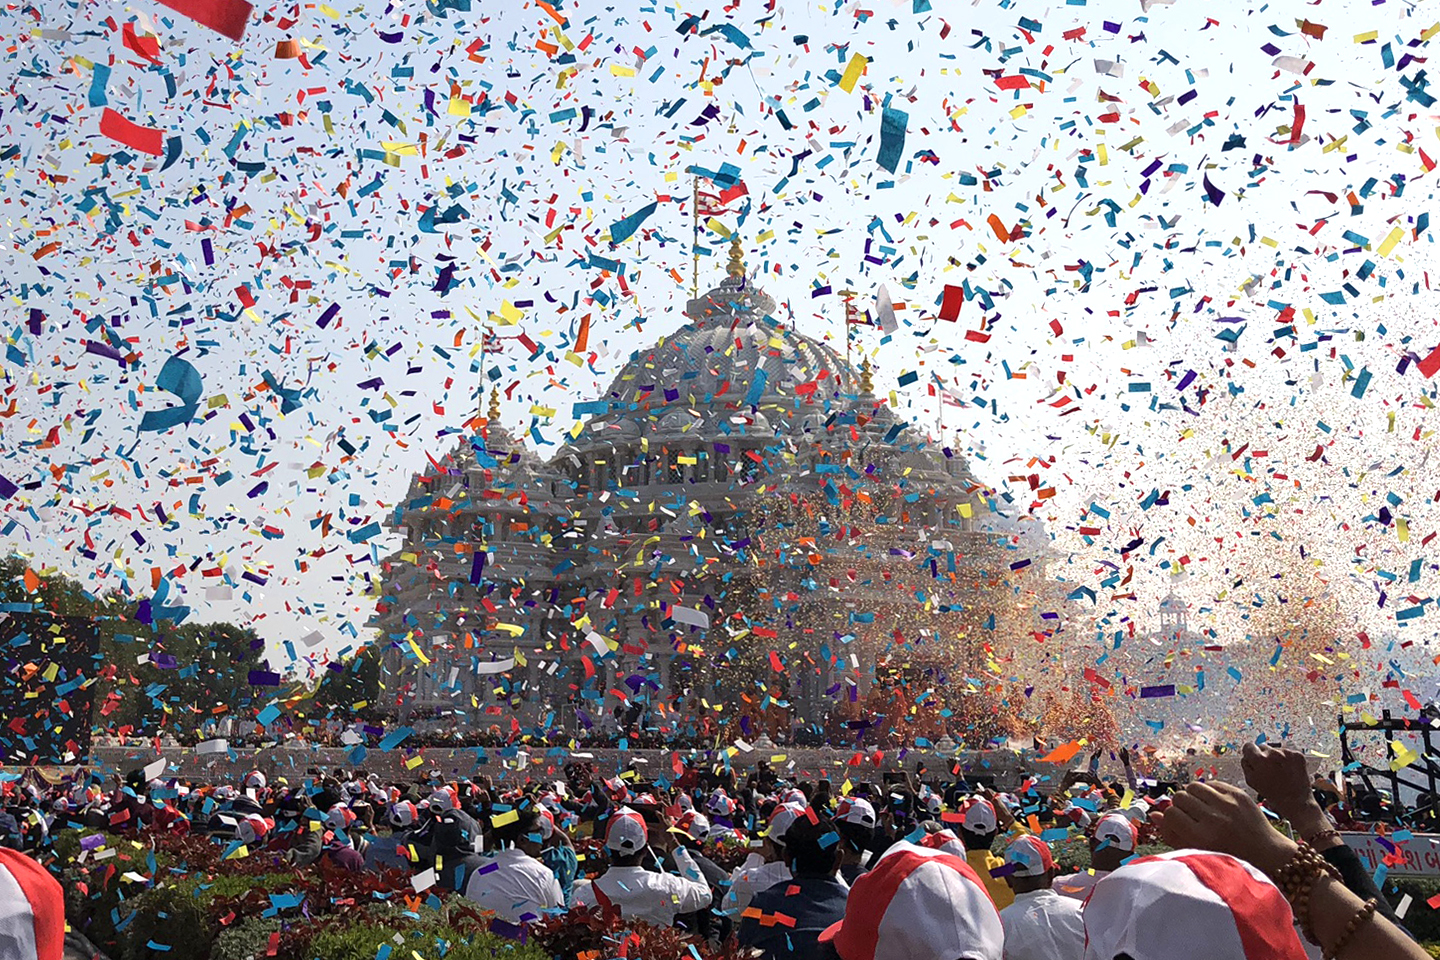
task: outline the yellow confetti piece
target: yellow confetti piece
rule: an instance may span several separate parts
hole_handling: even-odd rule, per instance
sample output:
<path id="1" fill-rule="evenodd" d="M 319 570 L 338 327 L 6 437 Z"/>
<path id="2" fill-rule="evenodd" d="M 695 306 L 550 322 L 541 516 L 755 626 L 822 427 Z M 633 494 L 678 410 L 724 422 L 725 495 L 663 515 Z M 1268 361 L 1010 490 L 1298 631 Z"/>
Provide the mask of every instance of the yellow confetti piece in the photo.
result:
<path id="1" fill-rule="evenodd" d="M 449 103 L 447 112 L 451 115 L 464 118 L 468 118 L 471 114 L 471 103 L 462 97 L 451 97 Z"/>
<path id="2" fill-rule="evenodd" d="M 852 93 L 856 83 L 862 74 L 867 63 L 866 57 L 857 53 L 852 56 L 839 83 L 840 88 L 847 93 Z"/>
<path id="3" fill-rule="evenodd" d="M 1356 34 L 1353 39 L 1356 44 L 1377 40 L 1379 31 L 1373 30 L 1364 33 Z"/>
<path id="4" fill-rule="evenodd" d="M 1392 251 L 1404 236 L 1404 232 L 1401 227 L 1394 227 L 1377 249 L 1377 253 L 1383 257 L 1388 257 Z"/>
<path id="5" fill-rule="evenodd" d="M 610 71 L 613 76 L 622 77 L 632 77 L 636 76 L 636 72 L 634 68 L 618 64 L 611 64 Z"/>

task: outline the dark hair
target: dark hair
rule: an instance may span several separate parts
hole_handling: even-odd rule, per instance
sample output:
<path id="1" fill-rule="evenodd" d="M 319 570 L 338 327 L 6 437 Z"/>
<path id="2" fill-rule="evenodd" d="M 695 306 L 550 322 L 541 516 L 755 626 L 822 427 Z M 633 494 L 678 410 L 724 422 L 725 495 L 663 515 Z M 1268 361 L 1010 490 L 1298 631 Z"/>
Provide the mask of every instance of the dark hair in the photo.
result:
<path id="1" fill-rule="evenodd" d="M 959 832 L 959 836 L 964 846 L 967 851 L 982 850 L 990 850 L 998 833 L 998 829 L 985 832 L 972 831 L 961 824 Z"/>
<path id="2" fill-rule="evenodd" d="M 824 876 L 832 874 L 837 868 L 840 838 L 830 817 L 807 809 L 806 814 L 797 817 L 784 834 L 784 846 L 787 860 L 793 873 L 798 876 Z"/>
<path id="3" fill-rule="evenodd" d="M 872 845 L 874 834 L 874 828 L 863 824 L 849 822 L 844 820 L 834 821 L 834 827 L 845 844 L 854 852 L 863 852 Z"/>
<path id="4" fill-rule="evenodd" d="M 519 841 L 539 832 L 539 814 L 533 806 L 525 806 L 518 810 L 516 819 L 497 827 L 493 827 L 490 833 L 491 839 L 497 846 L 513 846 Z"/>

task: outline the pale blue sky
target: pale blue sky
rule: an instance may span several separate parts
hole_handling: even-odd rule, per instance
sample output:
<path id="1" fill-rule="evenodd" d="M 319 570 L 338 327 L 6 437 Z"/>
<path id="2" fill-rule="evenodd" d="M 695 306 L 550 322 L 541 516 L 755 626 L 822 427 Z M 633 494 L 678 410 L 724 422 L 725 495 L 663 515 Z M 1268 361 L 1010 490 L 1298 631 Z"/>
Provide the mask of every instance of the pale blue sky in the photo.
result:
<path id="1" fill-rule="evenodd" d="M 569 4 L 563 42 L 536 6 L 474 2 L 469 12 L 365 1 L 345 10 L 305 9 L 294 27 L 256 20 L 238 47 L 158 7 L 134 16 L 163 39 L 155 68 L 120 46 L 124 10 L 45 3 L 41 23 L 7 13 L 11 79 L 26 101 L 4 106 L 5 141 L 21 148 L 0 183 L 12 278 L 8 330 L 19 329 L 5 372 L 18 408 L 0 434 L 11 482 L 41 482 L 7 500 L 8 544 L 101 585 L 149 595 L 151 569 L 223 552 L 236 598 L 209 601 L 200 572 L 178 581 L 200 618 L 251 618 L 277 649 L 339 650 L 369 612 L 359 591 L 384 538 L 354 545 L 345 535 L 383 517 L 473 404 L 476 318 L 531 300 L 514 327 L 553 353 L 533 361 L 513 342 L 498 365 L 507 425 L 533 432 L 548 455 L 571 426 L 571 403 L 597 395 L 630 352 L 677 328 L 690 277 L 688 206 L 663 201 L 638 236 L 611 249 L 609 225 L 666 194 L 689 201 L 688 167 L 736 164 L 754 202 L 741 236 L 784 320 L 810 335 L 840 337 L 838 302 L 812 288 L 888 289 L 910 305 L 890 342 L 862 330 L 855 347 L 877 351 L 882 385 L 916 371 L 895 402 L 926 425 L 937 422 L 925 385 L 934 370 L 968 406 L 944 412 L 980 476 L 1031 509 L 1030 473 L 1056 494 L 1034 509 L 1068 560 L 1059 573 L 1108 597 L 1106 562 L 1134 567 L 1138 601 L 1100 606 L 1144 618 L 1182 555 L 1193 574 L 1181 589 L 1235 630 L 1246 607 L 1227 567 L 1252 532 L 1321 567 L 1358 628 L 1395 631 L 1396 595 L 1430 596 L 1434 494 L 1420 470 L 1435 416 L 1417 403 L 1434 389 L 1400 358 L 1436 346 L 1429 234 L 1408 234 L 1433 197 L 1424 160 L 1440 155 L 1434 107 L 1404 99 L 1422 65 L 1399 62 L 1432 21 L 1406 3 L 974 4 L 875 2 L 718 8 L 681 37 L 689 7 Z M 131 396 L 180 348 L 204 377 L 203 423 L 136 438 Z M 93 65 L 115 56 L 102 98 L 119 113 L 182 138 L 181 159 L 170 167 L 91 163 L 117 146 L 99 134 Z M 996 297 L 987 344 L 965 341 L 984 311 L 967 302 L 957 324 L 929 321 L 944 284 L 966 281 Z M 85 351 L 86 319 L 124 314 L 114 333 L 143 353 L 136 371 Z M 882 104 L 909 114 L 903 156 L 895 176 L 877 168 Z M 594 369 L 565 360 L 578 315 L 589 312 Z M 418 206 L 463 207 L 468 216 L 421 234 Z M 303 396 L 285 417 L 259 384 L 265 372 Z M 1367 522 L 1390 493 L 1414 535 Z M 430 289 L 445 256 L 454 256 L 460 284 L 443 296 Z M 1007 231 L 1028 219 L 1028 239 L 1000 243 L 986 220 L 993 213 Z M 871 59 L 852 92 L 836 85 L 854 55 Z M 233 160 L 263 164 L 263 174 L 241 179 L 225 150 L 243 121 Z M 300 40 L 310 66 L 272 55 L 285 37 Z M 1216 337 L 1231 316 L 1245 319 L 1234 354 Z M 494 108 L 450 113 L 451 87 Z M 1269 457 L 1220 460 L 1222 437 Z M 622 262 L 626 283 L 603 278 L 595 257 Z M 1433 603 L 1402 632 L 1429 638 Z M 1307 111 L 1301 143 L 1288 144 L 1297 99 Z M 102 186 L 116 205 L 113 222 L 85 190 Z M 88 530 L 99 551 L 92 562 L 71 546 Z M 1141 507 L 1150 489 L 1172 491 L 1168 505 Z M 1322 41 L 1300 32 L 1301 18 L 1328 26 Z M 1376 250 L 1395 226 L 1406 234 L 1383 258 Z M 1032 80 L 1026 90 L 997 89 L 997 76 Z M 47 316 L 38 336 L 25 330 L 30 307 Z M 702 263 L 702 286 L 720 276 L 718 256 Z M 235 286 L 255 294 L 254 313 L 240 312 Z M 53 425 L 62 427 L 58 447 L 35 449 Z M 1296 308 L 1292 340 L 1276 306 Z M 1326 462 L 1306 462 L 1317 444 L 1332 444 Z M 1145 545 L 1126 562 L 1118 552 L 1138 537 Z M 73 470 L 59 490 L 49 466 Z M 1372 378 L 1355 394 L 1352 368 Z M 330 513 L 328 537 L 309 526 Z"/>

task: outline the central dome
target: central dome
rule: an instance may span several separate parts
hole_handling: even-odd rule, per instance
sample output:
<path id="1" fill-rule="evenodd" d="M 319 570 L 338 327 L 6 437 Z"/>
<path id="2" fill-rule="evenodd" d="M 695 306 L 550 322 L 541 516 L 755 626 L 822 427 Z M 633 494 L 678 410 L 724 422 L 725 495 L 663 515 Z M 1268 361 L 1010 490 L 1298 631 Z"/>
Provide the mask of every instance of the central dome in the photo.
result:
<path id="1" fill-rule="evenodd" d="M 746 277 L 731 274 L 715 288 L 688 303 L 685 311 L 691 322 L 649 348 L 634 353 L 612 383 L 604 399 L 610 400 L 612 413 L 628 413 L 641 408 L 662 419 L 668 406 L 735 410 L 778 405 L 788 407 L 856 398 L 860 391 L 859 378 L 849 364 L 829 346 L 786 327 L 770 317 L 776 303 Z"/>

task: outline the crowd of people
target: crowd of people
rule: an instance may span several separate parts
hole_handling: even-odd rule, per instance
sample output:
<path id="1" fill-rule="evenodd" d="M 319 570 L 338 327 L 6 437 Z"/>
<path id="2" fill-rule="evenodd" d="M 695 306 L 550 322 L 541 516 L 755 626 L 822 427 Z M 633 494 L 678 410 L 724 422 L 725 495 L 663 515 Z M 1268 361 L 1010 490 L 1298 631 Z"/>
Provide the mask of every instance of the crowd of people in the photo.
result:
<path id="1" fill-rule="evenodd" d="M 1426 957 L 1330 821 L 1301 754 L 1250 745 L 1242 758 L 1247 783 L 1262 801 L 1229 783 L 1199 782 L 1176 786 L 1103 780 L 1085 770 L 1052 784 L 1035 777 L 999 793 L 958 776 L 933 784 L 928 776 L 888 775 L 883 782 L 790 782 L 763 766 L 741 782 L 732 772 L 680 766 L 672 778 L 646 778 L 633 767 L 604 778 L 580 760 L 565 766 L 562 780 L 496 784 L 487 778 L 448 780 L 438 770 L 412 782 L 392 782 L 358 771 L 273 779 L 257 769 L 231 785 L 135 776 L 109 789 L 81 775 L 52 785 L 36 777 L 13 785 L 0 830 L 16 850 L 40 850 L 52 832 L 80 826 L 133 836 L 143 830 L 203 833 L 230 851 L 267 851 L 302 869 L 323 860 L 344 871 L 401 872 L 416 890 L 443 887 L 491 912 L 496 928 L 512 933 L 558 912 L 586 908 L 737 944 L 766 960 L 1159 960 L 1329 957 L 1398 960 Z M 0 956 L 58 960 L 64 916 L 43 903 L 59 886 L 21 853 L 7 849 L 0 868 Z M 1053 857 L 1052 842 L 1079 834 L 1090 846 L 1089 868 L 1063 873 Z M 1155 839 L 1174 849 L 1148 857 L 1139 848 Z"/>

